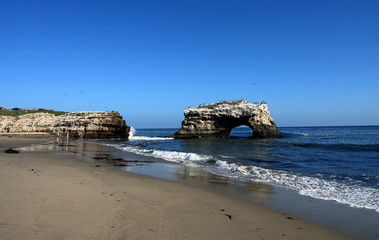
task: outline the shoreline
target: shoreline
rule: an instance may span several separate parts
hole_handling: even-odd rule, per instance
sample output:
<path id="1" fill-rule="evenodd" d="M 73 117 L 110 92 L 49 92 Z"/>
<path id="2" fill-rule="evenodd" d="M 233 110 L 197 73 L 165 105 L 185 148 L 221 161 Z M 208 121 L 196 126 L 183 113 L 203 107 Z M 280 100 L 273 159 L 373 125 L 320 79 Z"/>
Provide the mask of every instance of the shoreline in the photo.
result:
<path id="1" fill-rule="evenodd" d="M 176 239 L 181 237 L 209 239 L 246 239 L 257 238 L 274 239 L 278 238 L 299 239 L 347 239 L 349 238 L 326 227 L 296 218 L 265 207 L 185 184 L 129 173 L 115 168 L 97 165 L 93 163 L 79 160 L 75 154 L 66 153 L 60 154 L 53 154 L 49 151 L 22 152 L 18 154 L 4 154 L 4 148 L 8 146 L 25 146 L 33 143 L 54 141 L 54 137 L 5 137 L 0 135 L 1 143 L 0 164 L 1 188 L 5 190 L 1 193 L 0 222 L 0 235 L 4 239 L 23 238 L 24 234 L 34 234 L 35 238 L 42 236 L 49 238 L 63 238 L 102 239 L 101 233 L 111 238 L 126 236 L 133 238 L 157 239 L 161 238 Z M 83 228 L 83 223 L 74 221 L 79 226 L 61 227 L 59 220 L 76 218 L 94 221 L 92 228 Z M 88 148 L 94 153 L 103 151 L 108 148 L 94 143 L 88 143 Z M 109 227 L 102 226 L 96 217 L 110 222 Z M 64 189 L 57 190 L 56 187 L 64 185 Z M 83 212 L 77 216 L 75 209 Z M 99 212 L 106 216 L 98 216 Z M 51 195 L 51 191 L 58 195 Z"/>
<path id="2" fill-rule="evenodd" d="M 340 203 L 329 200 L 318 199 L 304 195 L 299 194 L 297 191 L 288 189 L 284 187 L 271 185 L 264 183 L 256 182 L 249 180 L 234 179 L 213 174 L 195 167 L 169 162 L 151 157 L 142 156 L 143 159 L 156 160 L 154 164 L 130 166 L 124 168 L 123 171 L 145 175 L 189 185 L 229 197 L 238 199 L 242 201 L 263 206 L 272 210 L 314 223 L 331 228 L 341 233 L 361 239 L 379 239 L 379 233 L 377 227 L 379 224 L 379 214 L 372 209 L 356 208 Z M 114 156 L 134 159 L 141 158 L 141 155 L 123 151 L 112 147 Z"/>

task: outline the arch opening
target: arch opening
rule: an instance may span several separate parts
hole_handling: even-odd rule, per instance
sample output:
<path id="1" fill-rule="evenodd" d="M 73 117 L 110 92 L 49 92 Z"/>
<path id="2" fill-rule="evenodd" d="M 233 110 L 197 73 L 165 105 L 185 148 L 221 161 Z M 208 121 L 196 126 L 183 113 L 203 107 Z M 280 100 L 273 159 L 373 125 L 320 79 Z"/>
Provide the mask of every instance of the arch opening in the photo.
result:
<path id="1" fill-rule="evenodd" d="M 254 133 L 253 129 L 250 127 L 246 125 L 240 125 L 231 129 L 230 134 L 229 132 L 229 137 L 232 138 L 252 138 Z"/>

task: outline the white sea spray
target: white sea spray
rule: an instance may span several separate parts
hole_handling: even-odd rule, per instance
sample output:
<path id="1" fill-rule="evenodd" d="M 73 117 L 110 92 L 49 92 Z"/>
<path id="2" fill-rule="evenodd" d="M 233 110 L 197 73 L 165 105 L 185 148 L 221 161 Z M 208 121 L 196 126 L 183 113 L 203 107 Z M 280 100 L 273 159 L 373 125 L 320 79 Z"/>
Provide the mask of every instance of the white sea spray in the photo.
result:
<path id="1" fill-rule="evenodd" d="M 132 136 L 134 137 L 129 137 L 129 140 L 132 141 L 143 141 L 158 140 L 156 141 L 160 140 L 164 141 L 165 140 L 171 140 L 174 138 L 164 137 L 154 137 L 138 136 Z"/>
<path id="2" fill-rule="evenodd" d="M 356 184 L 351 184 L 351 185 L 335 181 L 321 179 L 314 177 L 310 177 L 299 174 L 293 173 L 287 171 L 267 169 L 254 166 L 241 166 L 234 163 L 229 163 L 219 160 L 215 163 L 221 168 L 227 169 L 233 173 L 243 175 L 255 181 L 287 187 L 288 189 L 296 190 L 299 194 L 316 198 L 321 199 L 334 201 L 348 205 L 352 207 L 372 209 L 379 212 L 379 193 L 378 189 L 360 186 Z"/>
<path id="3" fill-rule="evenodd" d="M 242 178 L 288 188 L 297 191 L 299 194 L 315 198 L 338 202 L 353 207 L 371 209 L 379 212 L 379 191 L 377 186 L 370 187 L 364 186 L 358 182 L 350 178 L 346 177 L 343 182 L 337 180 L 325 179 L 321 174 L 316 174 L 309 176 L 289 171 L 274 169 L 270 169 L 251 165 L 247 166 L 239 163 L 233 163 L 235 156 L 218 155 L 217 158 L 212 155 L 208 155 L 189 152 L 185 152 L 153 148 L 148 150 L 144 146 L 134 145 L 142 142 L 172 140 L 169 138 L 156 137 L 136 136 L 134 131 L 128 141 L 134 142 L 133 145 L 121 144 L 113 144 L 113 146 L 122 150 L 135 153 L 141 155 L 154 157 L 163 159 L 167 161 L 198 167 L 215 174 L 221 175 L 234 178 Z M 307 133 L 299 133 L 306 138 L 314 135 Z M 328 176 L 333 178 L 333 175 Z"/>
<path id="4" fill-rule="evenodd" d="M 142 141 L 159 140 L 171 140 L 174 138 L 166 137 L 155 137 L 141 136 L 135 135 L 136 133 L 136 129 L 132 127 L 131 126 L 129 133 L 129 137 L 127 138 L 131 141 Z"/>
<path id="5" fill-rule="evenodd" d="M 116 144 L 107 144 L 110 146 L 120 149 L 124 151 L 130 152 L 146 156 L 160 158 L 167 161 L 191 165 L 194 165 L 195 162 L 202 161 L 207 161 L 211 159 L 211 157 L 206 155 L 201 155 L 193 153 L 180 152 L 174 151 L 167 151 L 155 149 L 150 149 L 152 150 L 135 147 L 129 146 L 120 146 Z"/>
<path id="6" fill-rule="evenodd" d="M 134 135 L 136 131 L 135 128 L 131 127 L 130 126 L 129 134 L 129 138 L 133 138 Z"/>

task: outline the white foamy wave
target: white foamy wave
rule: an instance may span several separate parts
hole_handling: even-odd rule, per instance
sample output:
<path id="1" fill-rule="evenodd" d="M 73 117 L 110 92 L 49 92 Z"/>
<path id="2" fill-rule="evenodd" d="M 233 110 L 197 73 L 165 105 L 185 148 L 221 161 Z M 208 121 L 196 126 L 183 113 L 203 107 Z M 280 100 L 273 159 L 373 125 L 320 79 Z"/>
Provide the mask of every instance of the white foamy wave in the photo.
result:
<path id="1" fill-rule="evenodd" d="M 132 127 L 131 127 L 129 132 L 129 136 L 128 139 L 132 141 L 145 141 L 162 140 L 170 140 L 174 138 L 164 137 L 153 137 L 141 136 L 135 135 L 136 133 L 136 129 Z"/>
<path id="2" fill-rule="evenodd" d="M 167 161 L 182 163 L 191 164 L 191 166 L 193 162 L 206 161 L 210 160 L 212 158 L 211 157 L 203 155 L 201 155 L 193 153 L 188 153 L 182 152 L 170 151 L 154 150 L 151 154 L 155 157 L 161 158 Z"/>
<path id="3" fill-rule="evenodd" d="M 298 133 L 294 132 L 296 133 L 290 133 L 288 134 L 301 135 L 306 137 L 309 136 L 313 134 L 308 133 Z"/>
<path id="4" fill-rule="evenodd" d="M 134 136 L 130 137 L 129 135 L 129 140 L 134 141 L 151 141 L 158 140 L 156 141 L 161 140 L 170 140 L 174 138 L 155 137 L 139 136 Z"/>
<path id="5" fill-rule="evenodd" d="M 314 177 L 310 177 L 290 172 L 279 170 L 267 169 L 255 166 L 246 166 L 215 159 L 210 156 L 184 152 L 157 150 L 159 149 L 146 149 L 130 146 L 122 146 L 115 144 L 107 144 L 121 150 L 135 153 L 141 155 L 160 158 L 167 161 L 199 167 L 212 173 L 229 177 L 242 177 L 255 181 L 276 185 L 283 186 L 298 192 L 299 194 L 325 200 L 334 201 L 354 207 L 361 208 L 372 209 L 379 212 L 379 193 L 378 189 L 360 186 L 352 182 L 349 184 L 336 181 L 329 181 Z M 215 161 L 215 165 L 203 164 L 210 160 Z"/>
<path id="6" fill-rule="evenodd" d="M 224 155 L 218 155 L 224 159 L 235 159 L 236 157 Z"/>
<path id="7" fill-rule="evenodd" d="M 298 174 L 288 172 L 279 170 L 272 170 L 254 166 L 242 166 L 232 163 L 230 164 L 225 161 L 217 160 L 216 164 L 221 168 L 229 170 L 233 174 L 239 174 L 256 181 L 283 186 L 299 192 L 299 194 L 321 199 L 334 201 L 354 207 L 372 209 L 379 212 L 379 193 L 378 189 L 368 187 L 364 187 L 356 185 L 350 185 L 334 181 L 328 181 L 313 177 L 309 177 Z"/>
<path id="8" fill-rule="evenodd" d="M 129 138 L 133 137 L 136 131 L 135 128 L 131 127 L 130 126 L 129 134 Z"/>
<path id="9" fill-rule="evenodd" d="M 153 157 L 160 158 L 167 161 L 185 164 L 192 165 L 194 165 L 194 162 L 207 161 L 212 159 L 210 156 L 184 152 L 171 151 L 167 151 L 155 149 L 151 149 L 151 150 L 135 147 L 129 146 L 120 146 L 116 144 L 107 144 L 110 146 L 120 149 L 124 151 L 135 153 L 141 155 Z"/>

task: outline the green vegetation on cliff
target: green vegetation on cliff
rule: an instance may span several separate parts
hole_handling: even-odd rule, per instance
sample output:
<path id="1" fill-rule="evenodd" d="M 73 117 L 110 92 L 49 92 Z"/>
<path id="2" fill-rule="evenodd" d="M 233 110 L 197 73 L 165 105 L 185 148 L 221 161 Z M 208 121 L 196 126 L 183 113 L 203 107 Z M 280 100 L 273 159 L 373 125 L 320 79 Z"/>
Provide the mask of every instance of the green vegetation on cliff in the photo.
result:
<path id="1" fill-rule="evenodd" d="M 39 113 L 48 113 L 56 115 L 56 116 L 65 114 L 67 112 L 62 111 L 46 110 L 21 110 L 23 109 L 17 110 L 10 110 L 0 109 L 0 116 L 16 116 L 28 114 Z"/>
<path id="2" fill-rule="evenodd" d="M 198 108 L 202 108 L 213 109 L 217 107 L 218 106 L 223 105 L 221 104 L 235 105 L 247 103 L 247 100 L 243 99 L 239 100 L 237 100 L 221 101 L 217 103 L 205 104 L 204 103 L 199 105 Z"/>

